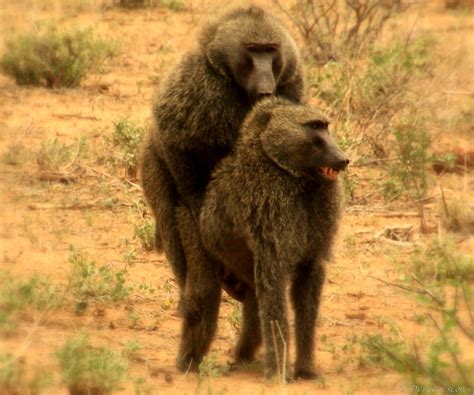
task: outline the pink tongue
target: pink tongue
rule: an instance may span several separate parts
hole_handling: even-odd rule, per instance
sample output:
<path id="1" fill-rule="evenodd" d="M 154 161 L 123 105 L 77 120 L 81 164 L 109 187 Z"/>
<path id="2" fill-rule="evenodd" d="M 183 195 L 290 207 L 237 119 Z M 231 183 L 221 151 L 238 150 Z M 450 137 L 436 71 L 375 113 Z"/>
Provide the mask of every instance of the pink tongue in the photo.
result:
<path id="1" fill-rule="evenodd" d="M 338 171 L 336 171 L 331 168 L 327 167 L 323 167 L 322 170 L 323 170 L 323 174 L 329 179 L 334 180 L 336 179 L 338 175 Z"/>

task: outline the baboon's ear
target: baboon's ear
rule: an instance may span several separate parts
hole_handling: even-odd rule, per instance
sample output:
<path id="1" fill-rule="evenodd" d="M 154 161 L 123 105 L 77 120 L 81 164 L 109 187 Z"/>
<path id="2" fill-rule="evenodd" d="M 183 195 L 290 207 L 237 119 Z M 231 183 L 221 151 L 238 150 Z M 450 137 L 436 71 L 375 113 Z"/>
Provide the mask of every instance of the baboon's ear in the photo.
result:
<path id="1" fill-rule="evenodd" d="M 266 129 L 267 126 L 272 116 L 271 112 L 269 111 L 262 111 L 255 115 L 254 121 L 257 127 L 263 130 Z"/>

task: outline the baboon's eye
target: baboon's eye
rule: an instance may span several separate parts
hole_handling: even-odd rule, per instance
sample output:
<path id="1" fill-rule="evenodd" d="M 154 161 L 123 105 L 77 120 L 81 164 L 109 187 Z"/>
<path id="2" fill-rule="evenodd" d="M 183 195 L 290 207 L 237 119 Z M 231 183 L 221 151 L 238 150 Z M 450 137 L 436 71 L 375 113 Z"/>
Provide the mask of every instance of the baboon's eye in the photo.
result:
<path id="1" fill-rule="evenodd" d="M 316 120 L 308 123 L 308 126 L 315 130 L 319 130 L 324 129 L 322 130 L 327 130 L 328 126 L 328 122 L 320 120 Z"/>
<path id="2" fill-rule="evenodd" d="M 261 43 L 248 43 L 243 45 L 249 50 L 247 51 L 254 53 L 271 53 L 275 52 L 279 49 L 279 45 L 274 43 L 263 44 Z"/>

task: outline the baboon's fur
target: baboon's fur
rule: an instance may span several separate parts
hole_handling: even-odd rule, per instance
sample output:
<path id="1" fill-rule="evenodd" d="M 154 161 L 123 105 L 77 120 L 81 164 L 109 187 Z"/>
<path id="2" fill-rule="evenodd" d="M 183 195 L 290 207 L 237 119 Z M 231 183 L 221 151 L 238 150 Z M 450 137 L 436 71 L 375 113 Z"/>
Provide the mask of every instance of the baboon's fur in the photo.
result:
<path id="1" fill-rule="evenodd" d="M 188 275 L 184 295 L 187 313 L 183 318 L 182 341 L 178 361 L 181 366 L 200 361 L 207 350 L 214 334 L 220 301 L 219 275 L 223 266 L 247 286 L 243 309 L 243 325 L 235 357 L 239 361 L 251 360 L 263 338 L 266 352 L 265 367 L 268 376 L 277 373 L 277 354 L 282 363 L 284 343 L 288 344 L 288 327 L 284 285 L 291 280 L 291 297 L 295 311 L 296 352 L 295 377 L 310 378 L 315 376 L 313 352 L 314 348 L 314 331 L 324 277 L 324 261 L 328 259 L 336 230 L 340 209 L 339 189 L 337 181 L 327 179 L 317 170 L 322 167 L 331 167 L 338 170 L 344 169 L 348 162 L 327 131 L 327 124 L 322 114 L 305 105 L 297 105 L 281 99 L 271 99 L 257 104 L 244 123 L 233 154 L 224 159 L 216 168 L 209 183 L 200 216 L 201 240 L 213 260 L 207 259 L 202 253 L 189 210 L 183 207 L 178 210 L 178 220 L 188 265 Z"/>
<path id="2" fill-rule="evenodd" d="M 172 69 L 165 81 L 159 89 L 154 107 L 154 124 L 145 140 L 141 163 L 141 174 L 144 193 L 156 220 L 155 242 L 157 249 L 163 249 L 172 268 L 181 291 L 184 291 L 187 268 L 176 223 L 175 208 L 180 205 L 189 206 L 196 224 L 202 199 L 212 170 L 221 159 L 230 153 L 237 138 L 240 125 L 255 102 L 255 94 L 266 93 L 268 86 L 274 84 L 273 94 L 284 97 L 295 102 L 300 102 L 304 94 L 303 76 L 298 51 L 293 40 L 278 20 L 257 7 L 238 8 L 205 27 L 200 36 L 198 48 L 187 53 L 176 67 Z M 276 76 L 273 62 L 259 74 L 251 71 L 247 80 L 239 74 L 243 68 L 240 63 L 245 42 L 254 45 L 278 44 L 279 68 Z M 242 88 L 242 80 L 246 87 Z"/>

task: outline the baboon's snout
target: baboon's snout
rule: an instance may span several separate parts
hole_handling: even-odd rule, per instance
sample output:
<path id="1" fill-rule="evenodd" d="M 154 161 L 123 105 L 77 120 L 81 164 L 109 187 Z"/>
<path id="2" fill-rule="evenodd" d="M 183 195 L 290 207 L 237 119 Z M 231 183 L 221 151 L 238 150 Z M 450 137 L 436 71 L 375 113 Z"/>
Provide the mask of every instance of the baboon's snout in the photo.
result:
<path id="1" fill-rule="evenodd" d="M 346 169 L 350 161 L 347 157 L 337 145 L 333 145 L 335 146 L 329 151 L 329 155 L 325 158 L 327 159 L 325 166 L 322 166 L 318 169 L 320 174 L 324 176 L 327 179 L 331 180 L 335 180 L 340 172 Z"/>
<path id="2" fill-rule="evenodd" d="M 333 165 L 331 166 L 334 170 L 341 171 L 345 170 L 348 165 L 350 161 L 344 154 L 342 157 L 337 159 Z"/>

